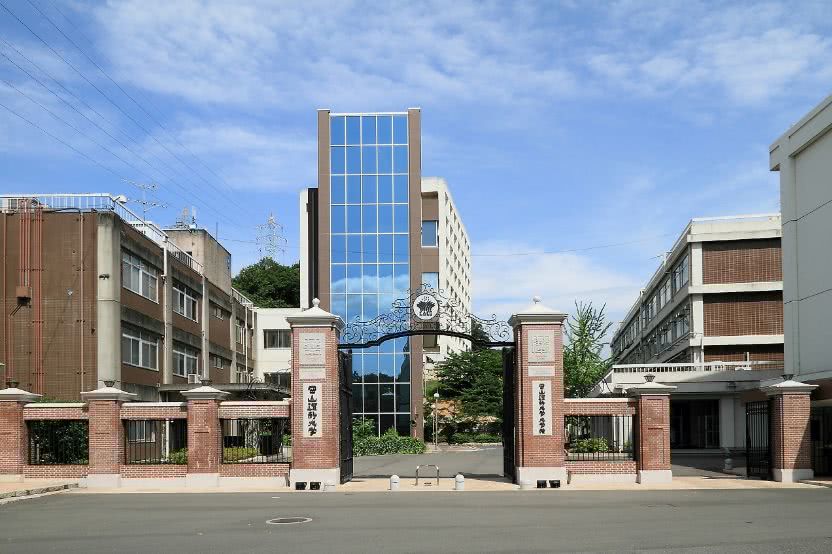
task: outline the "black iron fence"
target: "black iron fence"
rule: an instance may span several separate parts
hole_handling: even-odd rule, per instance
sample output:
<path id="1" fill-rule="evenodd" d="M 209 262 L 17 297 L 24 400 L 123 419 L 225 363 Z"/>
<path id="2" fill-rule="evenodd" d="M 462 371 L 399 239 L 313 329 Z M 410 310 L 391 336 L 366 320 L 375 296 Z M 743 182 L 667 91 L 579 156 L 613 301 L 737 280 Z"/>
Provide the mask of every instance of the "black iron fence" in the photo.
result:
<path id="1" fill-rule="evenodd" d="M 156 419 L 152 420 L 124 420 L 125 452 L 125 464 L 187 464 L 187 421 L 183 419 Z"/>
<path id="2" fill-rule="evenodd" d="M 812 448 L 813 468 L 816 476 L 825 477 L 832 476 L 832 407 L 813 407 L 811 411 L 810 432 L 810 436 Z"/>
<path id="3" fill-rule="evenodd" d="M 43 465 L 88 464 L 89 454 L 88 422 L 83 420 L 39 420 L 27 422 L 28 436 L 28 464 L 33 465 Z"/>
<path id="4" fill-rule="evenodd" d="M 291 461 L 291 442 L 289 418 L 269 418 L 265 419 L 221 419 L 223 452 L 222 463 L 287 463 Z"/>
<path id="5" fill-rule="evenodd" d="M 565 428 L 567 461 L 630 461 L 635 460 L 636 430 L 634 424 L 634 417 L 629 415 L 595 415 L 591 416 L 565 416 Z"/>

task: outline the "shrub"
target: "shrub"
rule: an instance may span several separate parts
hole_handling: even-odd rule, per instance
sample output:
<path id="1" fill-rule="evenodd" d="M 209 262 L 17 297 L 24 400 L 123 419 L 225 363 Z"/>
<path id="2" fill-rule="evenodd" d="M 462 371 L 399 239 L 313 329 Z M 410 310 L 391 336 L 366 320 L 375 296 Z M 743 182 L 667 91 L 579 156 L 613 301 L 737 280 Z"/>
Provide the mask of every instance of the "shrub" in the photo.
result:
<path id="1" fill-rule="evenodd" d="M 570 451 L 576 453 L 603 453 L 611 451 L 605 438 L 587 438 L 585 439 L 580 439 L 576 440 L 571 444 Z"/>
<path id="2" fill-rule="evenodd" d="M 243 460 L 254 457 L 258 455 L 258 450 L 255 448 L 231 447 L 229 448 L 224 448 L 223 461 L 227 463 Z"/>
<path id="3" fill-rule="evenodd" d="M 284 434 L 282 437 L 282 444 L 284 447 L 288 447 L 292 446 L 292 436 L 289 434 Z"/>
<path id="4" fill-rule="evenodd" d="M 170 453 L 167 459 L 167 463 L 183 465 L 187 464 L 188 458 L 188 450 L 185 448 L 177 450 Z"/>
<path id="5" fill-rule="evenodd" d="M 451 436 L 450 443 L 453 444 L 478 443 L 500 443 L 502 440 L 501 436 L 487 433 L 476 433 L 458 432 Z"/>
<path id="6" fill-rule="evenodd" d="M 369 421 L 369 428 L 373 433 L 372 435 L 366 435 L 366 426 L 362 425 L 359 429 L 357 423 L 354 427 L 353 440 L 353 456 L 381 455 L 390 454 L 420 454 L 425 452 L 425 444 L 418 439 L 408 436 L 399 436 L 395 429 L 390 429 L 380 437 L 374 435 L 373 423 Z"/>

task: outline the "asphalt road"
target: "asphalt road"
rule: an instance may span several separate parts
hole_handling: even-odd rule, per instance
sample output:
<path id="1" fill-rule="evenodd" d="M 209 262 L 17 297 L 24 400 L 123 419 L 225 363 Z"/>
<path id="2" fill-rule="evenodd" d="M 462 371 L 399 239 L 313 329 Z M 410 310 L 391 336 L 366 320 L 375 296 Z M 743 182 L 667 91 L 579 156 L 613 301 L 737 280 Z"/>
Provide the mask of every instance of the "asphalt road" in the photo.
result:
<path id="1" fill-rule="evenodd" d="M 777 490 L 628 492 L 544 491 L 489 493 L 410 493 L 144 494 L 100 495 L 67 493 L 0 506 L 0 553 L 171 552 L 450 552 L 655 551 L 694 552 L 832 552 L 832 489 Z M 299 516 L 312 518 L 311 522 L 283 526 L 267 525 L 268 518 Z"/>

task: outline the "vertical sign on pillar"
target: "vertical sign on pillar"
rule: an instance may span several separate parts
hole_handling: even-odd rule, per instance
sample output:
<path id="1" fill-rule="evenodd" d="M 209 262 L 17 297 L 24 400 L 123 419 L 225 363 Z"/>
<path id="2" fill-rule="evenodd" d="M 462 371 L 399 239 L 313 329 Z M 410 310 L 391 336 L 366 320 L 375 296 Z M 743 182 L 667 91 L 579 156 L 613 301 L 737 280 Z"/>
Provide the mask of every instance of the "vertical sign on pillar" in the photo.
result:
<path id="1" fill-rule="evenodd" d="M 532 381 L 532 397 L 534 402 L 535 416 L 536 423 L 534 429 L 535 436 L 546 436 L 552 434 L 552 415 L 551 382 L 547 380 L 545 381 Z"/>
<path id="2" fill-rule="evenodd" d="M 304 438 L 320 438 L 323 436 L 322 413 L 321 397 L 322 387 L 322 383 L 303 383 L 304 425 Z"/>

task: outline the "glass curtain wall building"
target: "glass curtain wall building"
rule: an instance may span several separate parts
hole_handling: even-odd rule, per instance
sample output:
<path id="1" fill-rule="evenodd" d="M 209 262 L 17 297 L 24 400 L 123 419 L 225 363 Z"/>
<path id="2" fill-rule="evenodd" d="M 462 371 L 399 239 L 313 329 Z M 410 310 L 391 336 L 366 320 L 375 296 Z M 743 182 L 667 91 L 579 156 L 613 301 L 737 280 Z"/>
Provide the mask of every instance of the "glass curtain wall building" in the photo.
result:
<path id="1" fill-rule="evenodd" d="M 357 320 L 368 321 L 387 311 L 396 299 L 405 297 L 411 286 L 411 209 L 420 210 L 419 206 L 411 206 L 409 113 L 372 113 L 368 114 L 329 114 L 328 152 L 329 166 L 329 310 L 343 318 L 346 323 Z M 377 347 L 353 352 L 353 410 L 356 417 L 375 421 L 380 434 L 394 426 L 401 435 L 410 435 L 412 414 L 411 339 L 403 338 L 388 341 Z"/>

